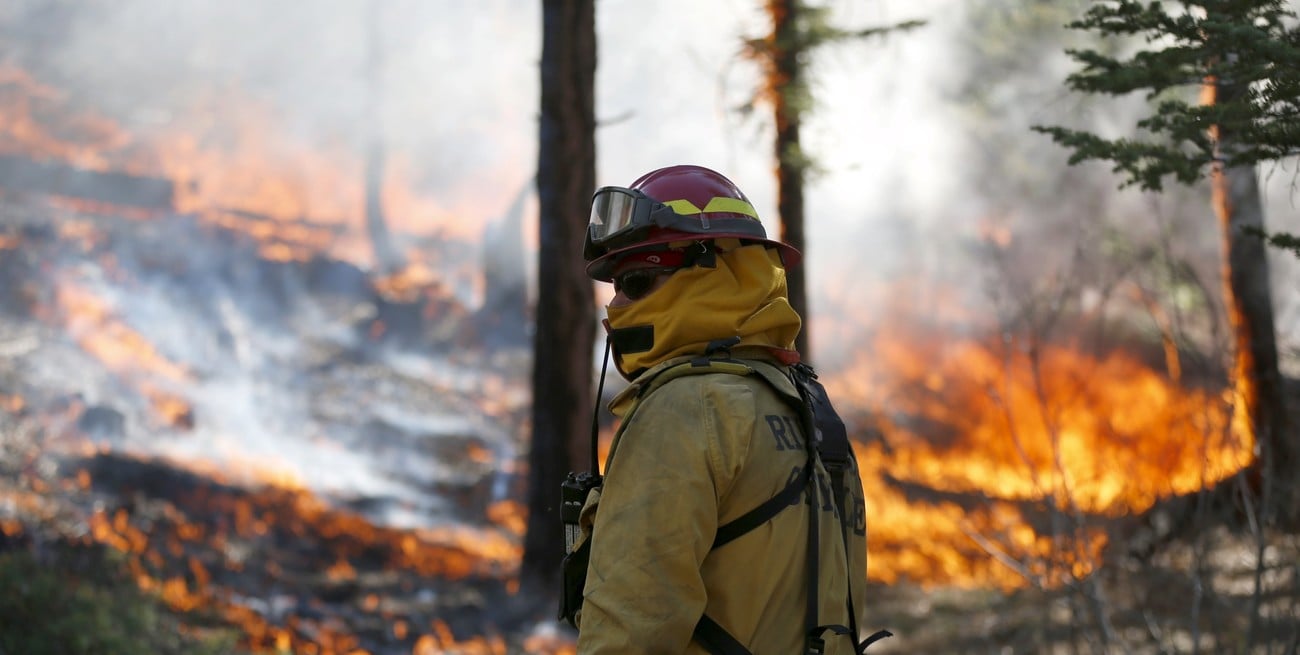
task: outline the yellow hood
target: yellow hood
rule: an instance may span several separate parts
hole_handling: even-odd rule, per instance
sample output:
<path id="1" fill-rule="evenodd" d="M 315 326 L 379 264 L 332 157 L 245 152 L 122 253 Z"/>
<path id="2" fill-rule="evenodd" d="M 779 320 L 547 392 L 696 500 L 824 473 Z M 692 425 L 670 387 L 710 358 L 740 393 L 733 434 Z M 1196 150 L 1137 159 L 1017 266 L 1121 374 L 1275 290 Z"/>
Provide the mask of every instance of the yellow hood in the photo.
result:
<path id="1" fill-rule="evenodd" d="M 674 357 L 704 353 L 709 342 L 739 336 L 737 347 L 756 346 L 793 352 L 794 341 L 802 321 L 788 301 L 785 271 L 777 252 L 762 245 L 747 245 L 717 253 L 715 268 L 697 266 L 681 270 L 669 277 L 662 286 L 647 296 L 628 305 L 607 308 L 608 326 L 612 330 L 653 326 L 653 341 L 649 349 L 641 352 L 615 352 L 615 363 L 623 376 L 631 380 L 650 367 Z"/>

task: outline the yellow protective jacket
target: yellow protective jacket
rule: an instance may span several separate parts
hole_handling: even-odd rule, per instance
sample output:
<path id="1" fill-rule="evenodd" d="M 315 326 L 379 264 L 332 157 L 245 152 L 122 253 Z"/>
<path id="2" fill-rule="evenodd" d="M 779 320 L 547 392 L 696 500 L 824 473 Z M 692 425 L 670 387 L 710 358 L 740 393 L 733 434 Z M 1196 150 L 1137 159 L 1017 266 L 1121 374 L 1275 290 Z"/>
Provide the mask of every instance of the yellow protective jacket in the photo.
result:
<path id="1" fill-rule="evenodd" d="M 613 401 L 611 408 L 623 418 L 608 456 L 603 490 L 591 494 L 583 511 L 583 522 L 591 527 L 591 547 L 577 649 L 580 655 L 654 653 L 704 653 L 691 633 L 704 612 L 753 653 L 802 654 L 807 592 L 806 558 L 809 512 L 807 497 L 739 538 L 711 551 L 717 529 L 776 495 L 808 463 L 799 413 L 763 377 L 783 385 L 786 394 L 798 394 L 783 367 L 770 360 L 734 359 L 755 370 L 750 376 L 719 372 L 683 375 L 656 383 L 657 374 L 691 358 L 675 358 L 652 367 Z M 864 605 L 866 559 L 864 498 L 856 463 L 845 474 L 846 499 L 834 504 L 828 475 L 817 461 L 819 529 L 818 624 L 849 625 L 845 588 L 852 579 L 854 609 L 860 613 Z M 849 637 L 825 634 L 827 654 L 853 653 Z M 840 507 L 850 516 L 848 563 L 839 518 Z"/>

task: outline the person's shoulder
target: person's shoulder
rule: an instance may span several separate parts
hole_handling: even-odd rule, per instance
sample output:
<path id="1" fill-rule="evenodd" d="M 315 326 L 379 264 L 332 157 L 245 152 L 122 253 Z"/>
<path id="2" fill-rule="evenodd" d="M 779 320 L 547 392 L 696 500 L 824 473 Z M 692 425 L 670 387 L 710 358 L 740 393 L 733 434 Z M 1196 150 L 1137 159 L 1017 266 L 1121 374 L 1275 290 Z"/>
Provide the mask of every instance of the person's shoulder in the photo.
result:
<path id="1" fill-rule="evenodd" d="M 684 406 L 694 400 L 706 400 L 713 405 L 742 405 L 748 407 L 753 405 L 755 396 L 762 393 L 764 388 L 770 386 L 764 375 L 749 363 L 737 360 L 720 360 L 699 364 L 685 363 L 661 373 L 663 377 L 642 400 L 657 405 Z"/>

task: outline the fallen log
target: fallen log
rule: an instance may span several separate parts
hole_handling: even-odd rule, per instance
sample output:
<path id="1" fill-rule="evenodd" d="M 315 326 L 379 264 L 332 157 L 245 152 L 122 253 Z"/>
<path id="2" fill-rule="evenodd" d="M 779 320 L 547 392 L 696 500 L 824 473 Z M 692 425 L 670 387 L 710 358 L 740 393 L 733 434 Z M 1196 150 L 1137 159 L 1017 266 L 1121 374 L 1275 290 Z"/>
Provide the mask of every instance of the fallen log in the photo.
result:
<path id="1" fill-rule="evenodd" d="M 98 171 L 53 161 L 38 161 L 17 155 L 0 155 L 0 188 L 22 193 L 34 193 L 62 196 L 151 210 L 172 210 L 174 206 L 175 190 L 173 181 L 165 178 L 146 176 L 116 171 Z"/>

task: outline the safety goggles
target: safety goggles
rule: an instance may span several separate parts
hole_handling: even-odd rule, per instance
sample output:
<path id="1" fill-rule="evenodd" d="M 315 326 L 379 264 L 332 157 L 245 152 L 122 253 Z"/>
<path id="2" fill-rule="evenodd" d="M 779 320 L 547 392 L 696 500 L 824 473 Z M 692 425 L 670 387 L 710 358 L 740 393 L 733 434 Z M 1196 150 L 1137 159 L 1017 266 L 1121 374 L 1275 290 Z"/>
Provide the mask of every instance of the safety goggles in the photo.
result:
<path id="1" fill-rule="evenodd" d="M 652 226 L 681 228 L 688 227 L 687 220 L 668 206 L 647 196 L 639 190 L 616 187 L 602 187 L 593 195 L 588 232 L 588 239 L 593 245 L 602 246 L 614 239 L 631 234 L 640 229 Z M 699 228 L 697 219 L 695 229 Z"/>
<path id="2" fill-rule="evenodd" d="M 613 277 L 613 282 L 615 290 L 631 300 L 638 300 L 649 294 L 654 288 L 659 276 L 673 273 L 682 267 L 654 267 L 628 270 Z"/>
<path id="3" fill-rule="evenodd" d="M 584 257 L 589 263 L 615 250 L 634 245 L 646 237 L 653 228 L 683 235 L 688 239 L 695 235 L 702 239 L 728 236 L 766 240 L 766 234 L 751 205 L 745 200 L 726 197 L 713 197 L 702 209 L 683 199 L 661 202 L 648 196 L 639 190 L 620 187 L 601 187 L 593 196 L 588 228 L 584 245 Z"/>

